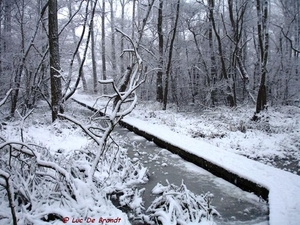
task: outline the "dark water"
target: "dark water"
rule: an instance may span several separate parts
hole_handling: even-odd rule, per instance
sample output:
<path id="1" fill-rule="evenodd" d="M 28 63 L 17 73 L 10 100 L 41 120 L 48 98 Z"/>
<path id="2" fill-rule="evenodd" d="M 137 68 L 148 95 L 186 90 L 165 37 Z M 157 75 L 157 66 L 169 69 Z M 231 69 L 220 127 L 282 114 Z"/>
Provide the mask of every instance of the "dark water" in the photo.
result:
<path id="1" fill-rule="evenodd" d="M 296 174 L 300 176 L 300 163 L 298 159 L 290 157 L 283 158 L 275 157 L 275 158 L 271 164 L 280 169 Z"/>
<path id="2" fill-rule="evenodd" d="M 145 202 L 145 208 L 147 209 L 156 196 L 151 193 L 153 188 L 158 182 L 166 186 L 166 180 L 174 184 L 179 186 L 183 180 L 189 190 L 199 195 L 204 194 L 208 192 L 213 193 L 214 197 L 212 204 L 221 215 L 221 217 L 215 219 L 216 224 L 245 224 L 249 225 L 260 224 L 268 224 L 268 204 L 264 201 L 255 195 L 244 191 L 222 179 L 217 177 L 206 171 L 182 159 L 178 156 L 157 146 L 153 143 L 123 128 L 116 128 L 116 135 L 122 136 L 123 146 L 128 149 L 128 155 L 134 160 L 140 160 L 149 171 L 150 177 L 149 182 L 140 187 L 145 187 L 145 192 L 143 198 Z"/>

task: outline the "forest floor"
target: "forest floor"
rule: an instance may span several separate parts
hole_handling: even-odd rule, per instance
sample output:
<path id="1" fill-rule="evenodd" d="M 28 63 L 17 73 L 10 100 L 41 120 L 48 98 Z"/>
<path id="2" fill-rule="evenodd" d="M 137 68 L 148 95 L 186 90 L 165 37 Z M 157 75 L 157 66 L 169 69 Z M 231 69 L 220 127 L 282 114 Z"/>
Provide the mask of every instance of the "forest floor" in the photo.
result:
<path id="1" fill-rule="evenodd" d="M 160 104 L 153 102 L 140 102 L 130 116 L 137 118 L 152 124 L 158 124 L 164 127 L 168 127 L 173 131 L 193 138 L 201 140 L 225 150 L 256 160 L 268 165 L 275 167 L 300 175 L 300 108 L 292 106 L 273 107 L 269 107 L 268 110 L 262 113 L 260 121 L 256 122 L 251 120 L 254 114 L 254 106 L 250 106 L 238 107 L 233 109 L 224 107 L 205 109 L 192 105 L 186 107 L 182 110 L 173 105 L 169 106 L 166 111 L 162 110 Z"/>

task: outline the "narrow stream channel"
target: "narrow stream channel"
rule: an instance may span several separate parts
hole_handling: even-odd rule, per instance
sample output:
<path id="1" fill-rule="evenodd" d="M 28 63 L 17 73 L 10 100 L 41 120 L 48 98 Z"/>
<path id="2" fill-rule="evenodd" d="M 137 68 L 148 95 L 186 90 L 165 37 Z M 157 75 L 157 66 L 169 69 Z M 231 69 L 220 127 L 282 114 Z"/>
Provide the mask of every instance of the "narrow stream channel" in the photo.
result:
<path id="1" fill-rule="evenodd" d="M 151 192 L 154 186 L 158 183 L 166 185 L 166 180 L 179 186 L 183 180 L 188 189 L 199 195 L 209 192 L 213 194 L 214 198 L 212 204 L 221 215 L 219 218 L 215 218 L 215 223 L 223 225 L 231 225 L 236 224 L 243 225 L 268 225 L 268 203 L 264 201 L 255 195 L 244 191 L 239 188 L 195 165 L 184 160 L 178 156 L 168 151 L 157 146 L 144 138 L 133 133 L 124 128 L 118 127 L 115 131 L 115 135 L 119 136 L 122 141 L 121 145 L 128 150 L 128 155 L 133 161 L 140 160 L 149 171 L 150 177 L 148 182 L 140 187 L 146 189 L 143 197 L 145 209 L 148 208 L 155 197 Z"/>

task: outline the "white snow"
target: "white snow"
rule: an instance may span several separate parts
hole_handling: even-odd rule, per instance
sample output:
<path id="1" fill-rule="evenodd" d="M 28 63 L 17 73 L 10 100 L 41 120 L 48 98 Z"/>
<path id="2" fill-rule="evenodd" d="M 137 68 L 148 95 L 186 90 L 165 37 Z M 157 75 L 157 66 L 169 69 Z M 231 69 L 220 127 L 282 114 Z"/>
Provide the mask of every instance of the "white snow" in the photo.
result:
<path id="1" fill-rule="evenodd" d="M 167 128 L 156 124 L 152 124 L 132 117 L 127 116 L 124 121 L 148 133 L 159 137 L 163 140 L 205 159 L 230 171 L 240 176 L 248 179 L 267 188 L 269 191 L 270 225 L 295 224 L 299 224 L 300 218 L 300 177 L 296 175 L 261 163 L 219 148 L 203 141 L 197 140 L 175 132 Z"/>
<path id="2" fill-rule="evenodd" d="M 224 107 L 209 109 L 205 110 L 200 106 L 194 106 L 190 108 L 185 107 L 179 111 L 177 107 L 171 105 L 166 111 L 159 109 L 161 108 L 157 103 L 141 102 L 130 115 L 131 116 L 153 124 L 158 124 L 164 127 L 168 127 L 175 132 L 204 141 L 232 152 L 243 155 L 248 157 L 276 167 L 280 167 L 291 172 L 300 174 L 300 166 L 296 166 L 300 159 L 300 108 L 291 106 L 277 107 L 269 107 L 268 111 L 263 113 L 263 119 L 259 122 L 254 122 L 250 120 L 254 113 L 254 106 L 245 106 L 233 109 Z"/>
<path id="3" fill-rule="evenodd" d="M 261 185 L 269 190 L 269 205 L 270 213 L 269 217 L 270 225 L 281 225 L 285 224 L 294 225 L 298 225 L 300 220 L 300 176 L 261 163 L 247 158 L 241 155 L 256 158 L 278 156 L 280 157 L 289 153 L 298 159 L 300 154 L 298 146 L 299 128 L 299 110 L 287 107 L 286 109 L 292 111 L 289 115 L 296 115 L 287 117 L 275 111 L 272 112 L 268 123 L 261 123 L 262 129 L 272 129 L 272 134 L 253 129 L 249 129 L 246 133 L 241 132 L 244 124 L 249 116 L 253 111 L 246 112 L 244 111 L 231 112 L 228 110 L 222 114 L 215 115 L 221 120 L 215 121 L 209 118 L 189 116 L 187 112 L 180 116 L 179 113 L 160 111 L 155 108 L 149 111 L 149 106 L 142 105 L 138 110 L 134 111 L 133 116 L 126 116 L 123 120 L 127 123 L 158 137 L 170 143 L 224 168 L 231 172 Z M 92 106 L 92 97 L 76 95 L 76 98 Z M 234 117 L 233 114 L 243 113 L 244 120 Z M 221 119 L 227 119 L 232 116 L 230 121 L 222 124 Z M 196 137 L 203 134 L 206 140 L 202 140 Z M 288 149 L 285 153 L 282 149 Z"/>
<path id="4" fill-rule="evenodd" d="M 0 143 L 1 152 L 0 159 L 0 172 L 5 176 L 10 172 L 14 188 L 19 190 L 25 196 L 29 198 L 32 205 L 31 210 L 20 204 L 16 204 L 17 212 L 18 224 L 28 224 L 29 221 L 36 225 L 47 224 L 65 224 L 58 219 L 51 221 L 45 222 L 40 219 L 45 218 L 50 214 L 56 214 L 69 220 L 69 225 L 78 219 L 77 223 L 86 224 L 88 218 L 95 219 L 96 223 L 101 219 L 118 219 L 117 224 L 125 225 L 130 223 L 127 214 L 116 208 L 108 199 L 106 195 L 116 190 L 121 190 L 125 188 L 131 188 L 133 184 L 145 183 L 148 177 L 144 177 L 148 170 L 138 163 L 132 164 L 126 154 L 125 149 L 114 147 L 110 148 L 110 155 L 105 158 L 98 169 L 95 178 L 99 178 L 99 182 L 105 183 L 108 185 L 101 188 L 96 188 L 96 184 L 90 183 L 84 179 L 90 168 L 91 164 L 81 152 L 86 152 L 93 153 L 97 151 L 97 144 L 86 136 L 84 132 L 78 127 L 67 121 L 61 121 L 51 124 L 51 118 L 50 111 L 45 111 L 45 104 L 40 103 L 36 108 L 33 114 L 29 116 L 23 124 L 18 118 L 7 122 L 0 131 L 1 142 Z M 32 163 L 30 168 L 20 168 L 20 163 L 13 161 L 11 170 L 6 166 L 7 156 L 4 146 L 9 144 L 16 146 L 24 146 L 20 152 L 24 152 L 29 155 L 35 154 L 35 160 L 31 160 L 30 157 L 23 157 L 28 160 L 27 164 Z M 6 185 L 5 180 L 1 178 L 0 181 L 1 186 L 0 191 L 0 225 L 13 224 L 6 194 L 6 190 L 2 186 Z M 64 175 L 64 179 L 68 181 L 72 178 L 69 183 L 76 199 L 76 201 L 61 189 L 64 185 L 58 185 L 50 179 L 48 177 L 58 180 L 57 172 Z M 31 175 L 37 168 L 36 164 L 42 165 L 44 169 L 38 171 L 39 177 L 33 182 L 30 180 L 36 177 Z M 132 207 L 137 207 L 142 202 L 138 192 L 134 196 Z M 78 111 L 82 108 L 75 108 L 77 114 L 83 124 L 90 120 Z M 29 174 L 28 177 L 16 176 L 21 170 L 25 171 L 24 174 Z M 120 165 L 124 166 L 118 170 L 112 166 L 119 168 Z M 21 132 L 24 140 L 21 140 Z M 49 176 L 41 176 L 46 173 Z M 63 193 L 56 196 L 55 193 Z M 70 110 L 66 113 L 70 114 Z M 114 160 L 114 164 L 110 163 Z M 69 173 L 72 169 L 73 173 Z"/>

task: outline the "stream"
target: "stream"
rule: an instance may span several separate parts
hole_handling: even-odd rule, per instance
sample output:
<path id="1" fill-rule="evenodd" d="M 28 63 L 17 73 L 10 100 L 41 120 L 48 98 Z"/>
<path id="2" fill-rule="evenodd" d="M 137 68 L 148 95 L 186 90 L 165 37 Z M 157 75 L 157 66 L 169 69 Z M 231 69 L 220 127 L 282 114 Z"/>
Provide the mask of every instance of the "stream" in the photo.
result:
<path id="1" fill-rule="evenodd" d="M 118 136 L 121 141 L 121 145 L 128 150 L 128 156 L 134 161 L 140 160 L 143 165 L 148 168 L 150 176 L 149 181 L 145 184 L 138 187 L 141 188 L 146 188 L 143 197 L 145 210 L 147 209 L 155 198 L 151 191 L 157 183 L 167 184 L 166 179 L 170 183 L 180 186 L 183 181 L 189 190 L 198 195 L 209 192 L 214 195 L 212 203 L 216 210 L 220 213 L 221 217 L 215 217 L 214 220 L 217 224 L 231 225 L 235 224 L 256 225 L 268 225 L 268 214 L 269 210 L 267 202 L 255 195 L 244 191 L 230 183 L 222 179 L 195 165 L 184 160 L 177 155 L 159 147 L 146 139 L 133 133 L 122 127 L 117 127 L 114 134 Z"/>

